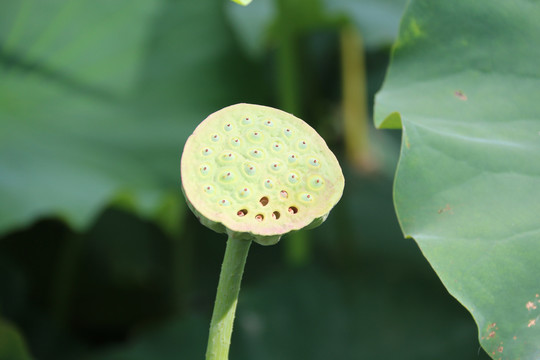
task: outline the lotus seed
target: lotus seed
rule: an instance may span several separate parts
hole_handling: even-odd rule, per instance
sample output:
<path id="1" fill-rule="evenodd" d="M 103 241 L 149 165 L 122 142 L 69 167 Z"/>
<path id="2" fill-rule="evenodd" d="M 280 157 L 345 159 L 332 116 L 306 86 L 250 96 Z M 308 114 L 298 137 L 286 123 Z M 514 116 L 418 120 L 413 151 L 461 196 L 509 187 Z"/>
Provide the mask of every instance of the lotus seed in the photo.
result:
<path id="1" fill-rule="evenodd" d="M 317 167 L 320 165 L 317 159 L 313 158 L 309 159 L 308 163 L 312 166 Z"/>
<path id="2" fill-rule="evenodd" d="M 230 202 L 228 200 L 224 199 L 223 199 L 219 201 L 219 205 L 222 206 L 230 206 Z"/>
<path id="3" fill-rule="evenodd" d="M 268 179 L 267 178 L 264 182 L 264 186 L 269 189 L 273 188 L 273 184 L 272 180 Z"/>
<path id="4" fill-rule="evenodd" d="M 231 143 L 233 147 L 234 146 L 236 147 L 240 145 L 240 139 L 236 138 L 232 138 L 234 139 L 231 139 Z"/>
<path id="5" fill-rule="evenodd" d="M 231 131 L 233 128 L 233 126 L 229 123 L 225 125 L 224 128 L 225 131 Z"/>
<path id="6" fill-rule="evenodd" d="M 249 117 L 246 117 L 242 119 L 242 124 L 245 125 L 249 125 L 253 122 L 252 121 Z"/>
<path id="7" fill-rule="evenodd" d="M 254 164 L 252 163 L 245 163 L 244 166 L 244 171 L 248 176 L 252 176 L 255 175 L 256 171 L 256 168 Z"/>
<path id="8" fill-rule="evenodd" d="M 279 171 L 281 168 L 281 164 L 278 162 L 273 162 L 272 164 L 271 162 L 270 169 L 274 171 Z"/>
<path id="9" fill-rule="evenodd" d="M 288 179 L 289 183 L 294 184 L 298 182 L 298 175 L 294 173 L 290 173 L 292 174 L 289 174 Z"/>
<path id="10" fill-rule="evenodd" d="M 239 197 L 242 198 L 246 198 L 250 196 L 251 192 L 249 189 L 250 188 L 242 188 L 239 192 Z"/>
<path id="11" fill-rule="evenodd" d="M 291 164 L 295 163 L 297 160 L 297 156 L 294 154 L 290 154 L 288 157 L 288 162 Z"/>
<path id="12" fill-rule="evenodd" d="M 303 150 L 307 149 L 307 142 L 304 140 L 300 140 L 302 141 L 299 141 L 298 145 L 299 149 Z"/>
<path id="13" fill-rule="evenodd" d="M 282 145 L 279 143 L 275 142 L 272 146 L 272 150 L 276 151 L 277 152 L 281 151 L 282 149 Z"/>
<path id="14" fill-rule="evenodd" d="M 273 127 L 273 122 L 270 120 L 268 120 L 264 122 L 265 125 L 269 127 Z"/>
<path id="15" fill-rule="evenodd" d="M 235 155 L 232 153 L 228 152 L 221 155 L 221 160 L 225 162 L 230 162 L 234 160 L 235 159 Z"/>
<path id="16" fill-rule="evenodd" d="M 317 190 L 321 188 L 324 184 L 324 183 L 323 179 L 319 176 L 317 175 L 313 175 L 315 176 L 311 176 L 308 182 L 310 188 Z"/>
<path id="17" fill-rule="evenodd" d="M 252 149 L 249 154 L 253 157 L 259 159 L 263 157 L 263 151 L 258 149 Z"/>
<path id="18" fill-rule="evenodd" d="M 208 174 L 210 170 L 209 165 L 203 164 L 200 168 L 200 172 L 203 176 Z"/>
<path id="19" fill-rule="evenodd" d="M 284 190 L 281 190 L 280 192 L 280 196 L 283 198 L 288 198 L 288 192 Z"/>
<path id="20" fill-rule="evenodd" d="M 214 143 L 215 142 L 219 141 L 220 138 L 218 134 L 213 134 L 215 135 L 212 135 L 211 139 Z"/>
<path id="21" fill-rule="evenodd" d="M 290 138 L 292 136 L 292 132 L 289 128 L 285 128 L 283 131 L 285 135 L 285 136 Z"/>
<path id="22" fill-rule="evenodd" d="M 212 150 L 209 148 L 205 148 L 202 150 L 202 154 L 205 156 L 208 156 L 212 154 Z"/>
<path id="23" fill-rule="evenodd" d="M 220 177 L 222 181 L 227 182 L 232 182 L 230 181 L 234 180 L 234 174 L 230 171 L 226 171 L 222 173 L 221 177 Z"/>
<path id="24" fill-rule="evenodd" d="M 213 194 L 214 192 L 214 188 L 210 185 L 208 185 L 204 187 L 204 189 L 205 193 L 209 194 Z"/>
<path id="25" fill-rule="evenodd" d="M 302 201 L 306 202 L 310 202 L 313 201 L 313 197 L 309 194 L 302 194 L 300 197 Z"/>
<path id="26" fill-rule="evenodd" d="M 249 139 L 254 142 L 260 142 L 262 139 L 262 133 L 259 131 L 253 131 L 255 132 L 251 132 L 249 136 Z"/>

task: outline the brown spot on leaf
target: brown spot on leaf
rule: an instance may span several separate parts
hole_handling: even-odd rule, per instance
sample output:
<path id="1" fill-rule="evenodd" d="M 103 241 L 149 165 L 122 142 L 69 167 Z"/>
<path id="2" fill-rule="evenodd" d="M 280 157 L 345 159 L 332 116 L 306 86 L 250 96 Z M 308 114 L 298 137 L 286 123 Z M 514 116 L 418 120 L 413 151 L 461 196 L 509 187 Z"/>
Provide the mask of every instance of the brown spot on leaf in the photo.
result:
<path id="1" fill-rule="evenodd" d="M 456 90 L 454 93 L 455 96 L 459 99 L 463 101 L 464 101 L 468 100 L 467 96 L 460 90 Z"/>
<path id="2" fill-rule="evenodd" d="M 531 301 L 530 301 L 526 303 L 526 307 L 528 311 L 533 310 L 537 308 L 537 306 Z"/>
<path id="3" fill-rule="evenodd" d="M 529 328 L 536 325 L 536 319 L 533 319 L 529 320 L 528 326 Z"/>
<path id="4" fill-rule="evenodd" d="M 453 214 L 452 209 L 449 204 L 445 204 L 447 205 L 445 207 L 438 210 L 437 213 L 440 214 L 444 213 L 445 212 L 450 212 L 450 214 Z"/>

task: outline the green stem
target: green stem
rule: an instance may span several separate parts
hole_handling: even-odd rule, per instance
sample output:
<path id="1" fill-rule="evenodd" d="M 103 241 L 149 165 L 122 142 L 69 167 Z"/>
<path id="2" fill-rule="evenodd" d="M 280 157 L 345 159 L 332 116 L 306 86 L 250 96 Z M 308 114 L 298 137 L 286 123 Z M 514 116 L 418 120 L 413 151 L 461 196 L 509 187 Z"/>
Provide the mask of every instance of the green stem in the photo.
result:
<path id="1" fill-rule="evenodd" d="M 294 5 L 288 0 L 279 0 L 277 1 L 279 15 L 278 20 L 279 24 L 278 29 L 277 67 L 278 95 L 279 107 L 283 110 L 293 114 L 301 118 L 301 92 L 300 79 L 301 67 L 295 25 Z M 310 254 L 310 246 L 308 236 L 304 231 L 298 231 L 291 234 L 285 243 L 285 258 L 288 264 L 294 266 L 302 266 L 309 262 Z"/>
<path id="2" fill-rule="evenodd" d="M 363 42 L 361 35 L 355 27 L 351 25 L 347 25 L 340 31 L 342 74 L 344 127 L 346 155 L 349 161 L 360 170 L 368 173 L 374 171 L 376 167 L 370 153 L 367 104 L 366 73 Z"/>
<path id="3" fill-rule="evenodd" d="M 278 77 L 278 99 L 280 108 L 299 117 L 300 107 L 301 109 L 299 76 L 300 74 L 298 48 L 294 28 L 294 19 L 290 11 L 290 7 L 289 0 L 280 0 L 277 2 L 279 15 L 278 20 L 279 24 L 278 29 L 277 67 Z"/>
<path id="4" fill-rule="evenodd" d="M 233 325 L 240 287 L 242 277 L 249 249 L 252 241 L 238 239 L 233 237 L 229 237 L 227 244 L 219 280 L 215 304 L 210 327 L 208 345 L 206 355 L 206 360 L 228 360 L 228 355 Z"/>

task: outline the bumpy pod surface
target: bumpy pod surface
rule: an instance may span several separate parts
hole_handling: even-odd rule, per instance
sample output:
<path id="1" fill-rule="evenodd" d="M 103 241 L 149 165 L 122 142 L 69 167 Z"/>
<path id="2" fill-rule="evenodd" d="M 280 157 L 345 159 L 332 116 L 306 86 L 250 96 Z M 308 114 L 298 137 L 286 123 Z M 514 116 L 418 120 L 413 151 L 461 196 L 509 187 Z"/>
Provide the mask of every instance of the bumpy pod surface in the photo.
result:
<path id="1" fill-rule="evenodd" d="M 282 235 L 294 230 L 317 226 L 325 220 L 329 212 L 342 196 L 344 185 L 344 178 L 337 159 L 317 132 L 302 120 L 288 113 L 270 107 L 248 104 L 236 104 L 218 111 L 207 117 L 187 140 L 181 159 L 181 175 L 183 192 L 191 209 L 203 224 L 216 231 L 240 238 L 251 239 L 263 245 L 276 244 Z"/>

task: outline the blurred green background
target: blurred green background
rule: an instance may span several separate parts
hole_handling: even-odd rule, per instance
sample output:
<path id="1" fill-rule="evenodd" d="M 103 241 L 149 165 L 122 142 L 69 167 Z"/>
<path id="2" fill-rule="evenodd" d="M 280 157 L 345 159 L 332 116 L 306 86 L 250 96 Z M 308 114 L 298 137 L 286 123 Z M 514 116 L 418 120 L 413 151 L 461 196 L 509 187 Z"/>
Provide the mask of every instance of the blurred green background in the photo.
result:
<path id="1" fill-rule="evenodd" d="M 256 0 L 246 8 L 227 1 L 111 0 L 20 0 L 0 2 L 0 359 L 76 359 L 99 360 L 158 359 L 200 359 L 204 356 L 207 334 L 226 238 L 201 226 L 186 208 L 180 191 L 179 164 L 183 144 L 198 123 L 215 110 L 241 101 L 272 106 L 294 113 L 316 128 L 339 158 L 346 177 L 345 194 L 326 222 L 314 231 L 286 236 L 275 247 L 252 246 L 244 277 L 231 348 L 231 359 L 487 359 L 477 342 L 477 329 L 469 313 L 448 294 L 412 239 L 403 239 L 392 204 L 392 179 L 399 152 L 400 132 L 375 131 L 371 124 L 373 98 L 382 83 L 405 2 L 400 0 Z"/>

